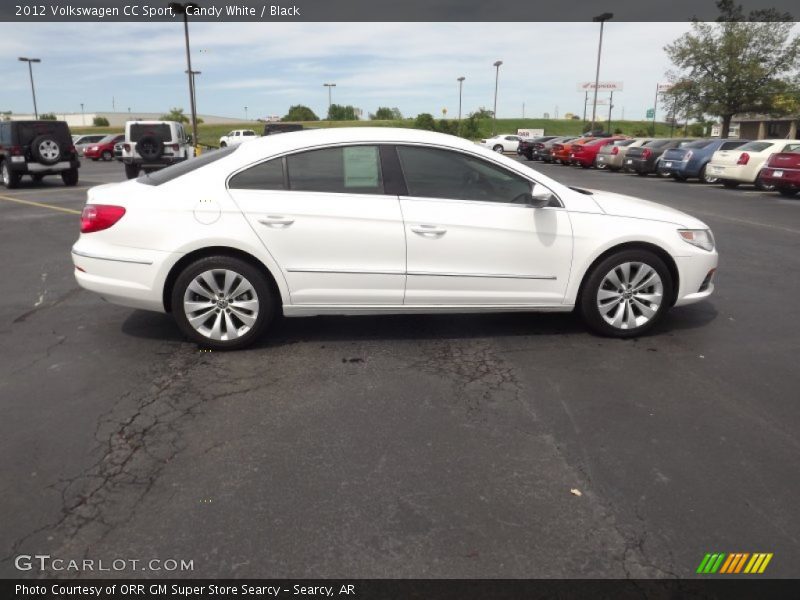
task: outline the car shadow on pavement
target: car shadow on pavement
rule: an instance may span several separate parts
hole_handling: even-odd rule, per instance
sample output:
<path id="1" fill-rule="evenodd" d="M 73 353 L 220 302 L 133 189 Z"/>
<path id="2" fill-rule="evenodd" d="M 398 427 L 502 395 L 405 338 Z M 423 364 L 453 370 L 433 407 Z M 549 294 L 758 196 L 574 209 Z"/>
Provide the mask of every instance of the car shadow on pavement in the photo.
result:
<path id="1" fill-rule="evenodd" d="M 514 312 L 510 313 L 415 315 L 348 316 L 325 316 L 294 318 L 278 318 L 264 336 L 254 344 L 254 348 L 267 348 L 302 342 L 319 341 L 460 339 L 492 337 L 583 335 L 594 339 L 579 316 L 573 313 L 556 313 Z M 137 310 L 132 312 L 122 324 L 123 333 L 134 337 L 164 341 L 185 341 L 170 315 Z M 717 310 L 709 301 L 699 305 L 672 309 L 647 337 L 706 326 L 716 318 Z"/>

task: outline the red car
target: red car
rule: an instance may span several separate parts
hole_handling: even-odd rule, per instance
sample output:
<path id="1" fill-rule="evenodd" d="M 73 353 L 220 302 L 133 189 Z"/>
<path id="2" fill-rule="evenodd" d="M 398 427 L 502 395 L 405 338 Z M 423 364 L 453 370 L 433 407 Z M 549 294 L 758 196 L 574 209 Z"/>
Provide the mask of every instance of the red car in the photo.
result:
<path id="1" fill-rule="evenodd" d="M 125 138 L 125 134 L 112 134 L 105 137 L 95 144 L 92 144 L 85 148 L 84 153 L 84 157 L 96 161 L 100 159 L 107 161 L 113 160 L 114 154 L 114 145 L 118 143 L 123 142 Z"/>
<path id="2" fill-rule="evenodd" d="M 771 155 L 765 168 L 763 168 L 760 174 L 760 179 L 767 185 L 774 185 L 777 190 L 780 194 L 788 197 L 795 196 L 800 190 L 800 152 L 782 152 Z"/>
<path id="3" fill-rule="evenodd" d="M 594 166 L 596 158 L 601 148 L 605 146 L 626 138 L 617 136 L 617 137 L 602 138 L 594 140 L 582 145 L 573 145 L 570 150 L 570 163 L 586 168 Z"/>

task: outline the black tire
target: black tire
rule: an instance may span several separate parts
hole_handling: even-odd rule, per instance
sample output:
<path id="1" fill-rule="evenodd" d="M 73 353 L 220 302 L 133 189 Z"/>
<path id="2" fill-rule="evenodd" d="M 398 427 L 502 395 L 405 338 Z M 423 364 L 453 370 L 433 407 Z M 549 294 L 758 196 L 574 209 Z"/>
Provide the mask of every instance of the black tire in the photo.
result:
<path id="1" fill-rule="evenodd" d="M 777 190 L 779 194 L 785 197 L 793 197 L 797 195 L 800 191 L 796 188 L 778 187 Z"/>
<path id="2" fill-rule="evenodd" d="M 53 136 L 44 134 L 34 138 L 30 145 L 31 153 L 34 159 L 41 164 L 50 165 L 55 164 L 61 160 L 63 152 L 60 144 Z"/>
<path id="3" fill-rule="evenodd" d="M 79 178 L 79 172 L 77 168 L 74 168 L 61 172 L 61 177 L 64 184 L 71 187 L 77 185 Z"/>
<path id="4" fill-rule="evenodd" d="M 725 188 L 730 189 L 734 189 L 738 187 L 739 186 L 739 182 L 738 181 L 726 180 L 720 180 L 720 181 Z"/>
<path id="5" fill-rule="evenodd" d="M 137 142 L 135 148 L 140 157 L 146 162 L 150 162 L 158 160 L 162 156 L 164 151 L 163 140 L 159 137 L 155 135 L 145 135 Z"/>
<path id="6" fill-rule="evenodd" d="M 603 336 L 623 338 L 637 337 L 645 333 L 658 323 L 671 305 L 674 283 L 669 271 L 663 261 L 655 254 L 646 250 L 632 249 L 617 252 L 608 256 L 596 264 L 587 275 L 582 286 L 579 298 L 578 307 L 583 318 L 591 330 Z M 652 316 L 644 324 L 631 328 L 622 328 L 616 327 L 606 321 L 601 314 L 598 305 L 597 296 L 604 279 L 611 271 L 626 263 L 641 263 L 653 269 L 661 279 L 662 293 L 661 300 Z M 623 308 L 624 315 L 628 315 L 630 308 Z M 636 318 L 638 308 L 631 312 Z"/>
<path id="7" fill-rule="evenodd" d="M 274 317 L 278 299 L 261 271 L 250 263 L 240 259 L 226 256 L 213 256 L 200 259 L 190 264 L 178 275 L 171 293 L 172 312 L 178 326 L 188 338 L 202 347 L 217 350 L 233 350 L 243 348 L 255 342 L 262 334 Z M 184 305 L 184 298 L 188 294 L 191 300 L 200 301 L 204 298 L 188 289 L 197 277 L 206 272 L 216 270 L 233 271 L 236 275 L 245 279 L 251 284 L 253 291 L 247 293 L 246 300 L 258 299 L 258 306 L 255 321 L 246 332 L 233 339 L 225 340 L 208 337 L 198 330 L 189 322 Z M 206 312 L 199 311 L 194 315 L 201 318 L 207 315 L 207 319 L 199 325 L 210 331 L 218 318 L 220 329 L 226 329 L 221 335 L 227 335 L 227 324 L 228 320 L 235 326 L 245 327 L 244 321 L 239 320 L 235 312 L 228 308 L 226 299 L 221 299 L 215 304 L 209 299 L 210 309 Z M 224 278 L 219 273 L 214 279 L 220 288 Z M 237 287 L 236 281 L 231 287 Z"/>
<path id="8" fill-rule="evenodd" d="M 493 151 L 500 153 L 503 153 L 504 151 L 504 150 L 503 146 L 498 144 L 493 147 Z"/>
<path id="9" fill-rule="evenodd" d="M 113 158 L 113 153 L 110 151 L 106 150 L 105 152 L 104 150 L 101 156 L 104 161 L 111 161 Z"/>
<path id="10" fill-rule="evenodd" d="M 675 181 L 680 182 L 686 182 L 688 179 L 688 177 L 683 175 L 675 174 L 674 173 L 673 177 Z"/>
<path id="11" fill-rule="evenodd" d="M 140 168 L 137 164 L 129 164 L 125 163 L 125 172 L 127 179 L 134 179 L 139 176 Z"/>
<path id="12" fill-rule="evenodd" d="M 14 189 L 18 187 L 21 178 L 20 174 L 13 171 L 9 168 L 6 161 L 2 161 L 0 164 L 0 182 L 1 180 L 7 189 Z"/>
<path id="13" fill-rule="evenodd" d="M 227 143 L 223 141 L 223 142 L 220 143 L 220 148 L 224 148 L 227 147 Z"/>
<path id="14" fill-rule="evenodd" d="M 645 171 L 636 171 L 636 174 L 639 176 L 648 176 L 649 173 Z"/>
<path id="15" fill-rule="evenodd" d="M 596 169 L 601 170 L 609 170 L 608 165 L 605 163 L 594 162 L 596 163 L 594 165 Z"/>
<path id="16" fill-rule="evenodd" d="M 529 152 L 524 154 L 526 160 L 531 161 L 533 160 L 533 156 L 531 152 Z"/>

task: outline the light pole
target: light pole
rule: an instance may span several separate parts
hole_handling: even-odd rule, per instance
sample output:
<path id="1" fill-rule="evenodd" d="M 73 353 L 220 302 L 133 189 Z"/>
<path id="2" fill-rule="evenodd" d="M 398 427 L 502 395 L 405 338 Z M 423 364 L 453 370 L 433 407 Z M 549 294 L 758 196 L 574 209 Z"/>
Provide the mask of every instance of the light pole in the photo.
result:
<path id="1" fill-rule="evenodd" d="M 330 114 L 332 103 L 332 87 L 336 87 L 336 83 L 324 83 L 323 86 L 328 88 L 328 96 L 329 100 L 328 107 L 328 117 L 330 120 Z"/>
<path id="2" fill-rule="evenodd" d="M 191 112 L 194 120 L 196 120 L 196 114 L 197 110 L 196 103 L 197 99 L 196 82 L 196 75 L 202 74 L 202 71 L 193 70 L 189 72 L 191 79 L 192 98 L 191 99 L 192 103 Z M 193 143 L 196 145 L 196 142 Z"/>
<path id="3" fill-rule="evenodd" d="M 184 3 L 176 2 L 171 2 L 168 6 L 175 14 L 183 15 L 187 66 L 187 72 L 190 91 L 190 103 L 193 138 L 192 142 L 197 148 L 197 123 L 195 107 L 195 100 L 194 79 L 191 62 L 188 23 L 188 11 L 198 6 L 194 3 L 188 2 Z"/>
<path id="4" fill-rule="evenodd" d="M 246 106 L 244 106 L 245 116 L 245 121 L 248 121 L 248 107 Z"/>
<path id="5" fill-rule="evenodd" d="M 604 23 L 613 18 L 613 13 L 606 12 L 593 18 L 593 22 L 600 22 L 600 32 L 595 81 L 592 120 L 590 131 L 590 135 L 594 130 L 596 117 L 597 97 L 599 81 L 599 75 L 603 37 Z"/>
<path id="6" fill-rule="evenodd" d="M 492 64 L 496 69 L 496 78 L 494 100 L 493 121 L 492 134 L 495 135 L 496 133 L 496 124 L 497 102 L 498 89 L 499 77 L 499 69 L 503 62 L 504 61 L 499 60 Z"/>
<path id="7" fill-rule="evenodd" d="M 84 107 L 84 103 L 80 103 L 82 116 L 82 124 L 85 128 L 85 118 Z"/>
<path id="8" fill-rule="evenodd" d="M 462 97 L 463 83 L 466 77 L 462 76 L 456 79 L 459 83 L 459 97 L 458 120 L 458 132 L 461 136 L 461 130 L 462 108 Z"/>
<path id="9" fill-rule="evenodd" d="M 35 119 L 38 120 L 38 112 L 36 100 L 35 90 L 33 77 L 32 70 L 32 63 L 40 63 L 42 59 L 36 58 L 19 57 L 19 61 L 28 63 L 30 80 L 33 100 L 34 110 Z"/>

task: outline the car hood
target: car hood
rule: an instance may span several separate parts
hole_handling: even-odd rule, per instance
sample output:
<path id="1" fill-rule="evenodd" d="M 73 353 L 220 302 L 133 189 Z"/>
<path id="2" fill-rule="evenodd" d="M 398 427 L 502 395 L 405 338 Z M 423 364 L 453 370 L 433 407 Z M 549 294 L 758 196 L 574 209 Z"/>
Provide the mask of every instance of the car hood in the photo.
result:
<path id="1" fill-rule="evenodd" d="M 642 219 L 672 223 L 687 228 L 704 229 L 708 227 L 701 221 L 681 211 L 653 202 L 630 196 L 597 190 L 590 190 L 593 198 L 601 209 L 608 215 Z"/>

